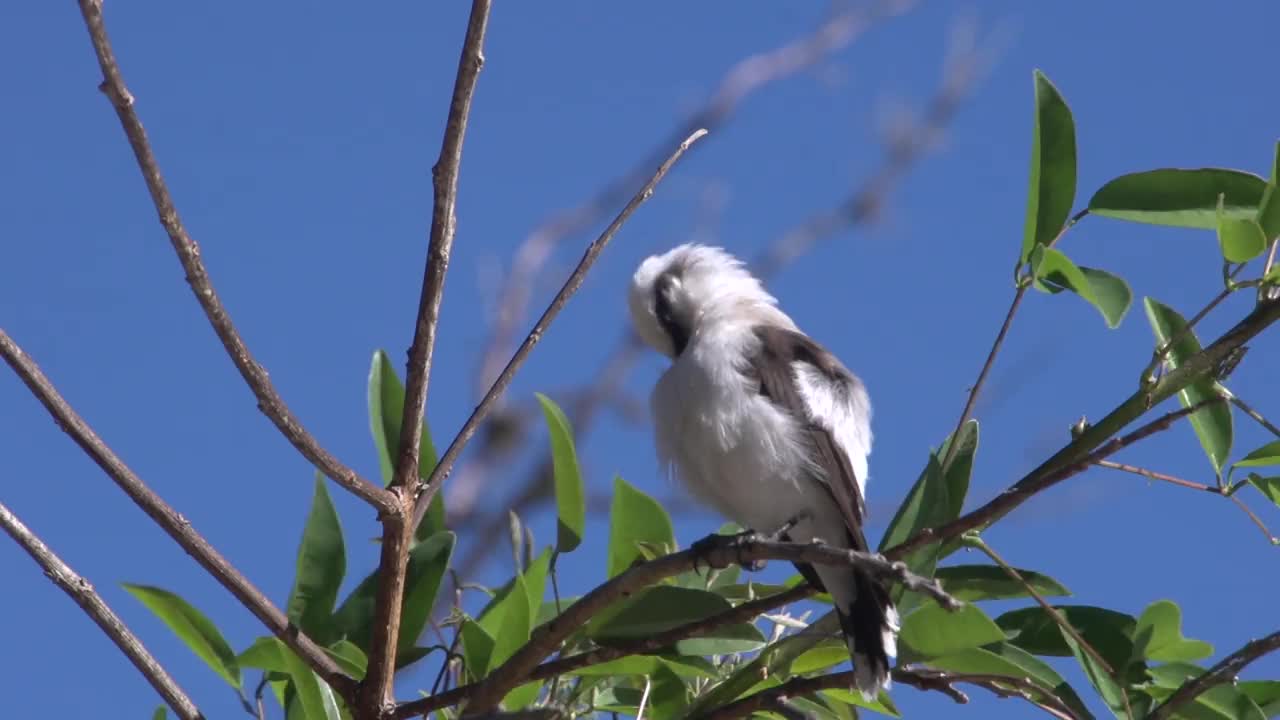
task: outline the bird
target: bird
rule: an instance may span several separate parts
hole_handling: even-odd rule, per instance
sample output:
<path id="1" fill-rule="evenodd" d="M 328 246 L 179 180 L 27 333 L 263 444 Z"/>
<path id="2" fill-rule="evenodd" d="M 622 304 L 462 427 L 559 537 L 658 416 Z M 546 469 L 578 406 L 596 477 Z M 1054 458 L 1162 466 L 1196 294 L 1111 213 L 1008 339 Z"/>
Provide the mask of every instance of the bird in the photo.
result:
<path id="1" fill-rule="evenodd" d="M 827 349 L 804 333 L 742 262 L 722 248 L 692 242 L 644 259 L 632 277 L 627 301 L 634 330 L 642 342 L 671 360 L 649 397 L 656 449 L 663 470 L 674 475 L 695 499 L 744 527 L 756 531 L 784 530 L 779 540 L 820 543 L 863 552 L 870 551 L 863 529 L 868 462 L 872 441 L 870 400 L 864 384 Z M 865 569 L 849 566 L 796 564 L 807 582 L 831 595 L 854 667 L 854 687 L 868 700 L 890 686 L 890 662 L 895 656 L 899 619 L 884 583 Z"/>

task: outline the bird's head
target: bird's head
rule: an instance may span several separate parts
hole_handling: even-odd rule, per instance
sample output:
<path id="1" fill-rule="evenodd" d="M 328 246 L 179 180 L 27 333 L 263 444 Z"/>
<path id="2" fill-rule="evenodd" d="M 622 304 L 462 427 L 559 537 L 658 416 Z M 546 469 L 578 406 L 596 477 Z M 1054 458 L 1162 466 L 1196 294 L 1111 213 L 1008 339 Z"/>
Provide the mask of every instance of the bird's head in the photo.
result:
<path id="1" fill-rule="evenodd" d="M 717 323 L 741 321 L 748 330 L 753 322 L 770 322 L 792 327 L 791 321 L 776 308 L 776 301 L 747 270 L 741 261 L 720 248 L 696 244 L 685 244 L 644 260 L 633 277 L 629 294 L 629 305 L 634 327 L 644 342 L 663 354 L 673 358 L 678 357 L 698 332 Z"/>

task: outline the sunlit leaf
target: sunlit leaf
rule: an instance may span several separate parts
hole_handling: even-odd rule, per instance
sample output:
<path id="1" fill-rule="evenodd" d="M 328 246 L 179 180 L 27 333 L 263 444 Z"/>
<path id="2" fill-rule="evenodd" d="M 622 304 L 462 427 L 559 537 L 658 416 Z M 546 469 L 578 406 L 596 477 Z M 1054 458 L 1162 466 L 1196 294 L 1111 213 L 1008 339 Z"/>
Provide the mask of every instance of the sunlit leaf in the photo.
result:
<path id="1" fill-rule="evenodd" d="M 296 700 L 301 704 L 301 710 L 307 719 L 317 718 L 321 720 L 341 720 L 341 713 L 332 689 L 312 671 L 310 667 L 275 637 L 261 637 L 248 649 L 241 654 L 240 659 L 244 666 L 285 673 L 289 676 Z"/>
<path id="2" fill-rule="evenodd" d="M 1177 716 L 1189 720 L 1264 720 L 1272 715 L 1263 711 L 1248 692 L 1247 683 L 1232 684 L 1228 683 L 1214 686 L 1200 694 L 1192 701 L 1180 709 Z M 1165 699 L 1186 682 L 1202 674 L 1204 669 L 1188 663 L 1175 662 L 1149 668 L 1148 673 L 1152 681 L 1151 686 L 1142 689 L 1160 701 Z"/>
<path id="3" fill-rule="evenodd" d="M 348 674 L 357 680 L 362 680 L 367 670 L 367 658 L 364 652 L 353 643 L 347 640 L 339 640 L 329 647 L 323 650 Z"/>
<path id="4" fill-rule="evenodd" d="M 328 643 L 332 635 L 332 614 L 339 589 L 345 574 L 346 565 L 345 546 L 338 516 L 327 492 L 323 475 L 317 472 L 313 501 L 298 550 L 294 584 L 287 606 L 288 618 L 319 643 Z"/>
<path id="5" fill-rule="evenodd" d="M 1126 282 L 1121 278 L 1105 271 L 1078 266 L 1059 250 L 1051 248 L 1036 248 L 1032 254 L 1031 260 L 1033 273 L 1041 288 L 1050 291 L 1070 290 L 1093 305 L 1102 314 L 1109 328 L 1116 328 L 1127 313 L 1132 301 L 1132 294 Z"/>
<path id="6" fill-rule="evenodd" d="M 500 631 L 493 633 L 494 645 L 489 662 L 490 668 L 497 668 L 529 640 L 531 629 L 531 616 L 528 598 L 528 592 L 523 576 L 516 575 L 513 590 L 501 612 L 502 621 Z"/>
<path id="7" fill-rule="evenodd" d="M 495 639 L 477 623 L 467 618 L 460 627 L 460 632 L 464 661 L 467 674 L 473 681 L 484 678 L 487 674 L 491 664 L 490 659 L 493 653 L 495 643 Z"/>
<path id="8" fill-rule="evenodd" d="M 935 576 L 947 592 L 962 601 L 974 601 L 1017 598 L 1031 596 L 1025 586 L 1012 578 L 1000 567 L 989 565 L 963 565 L 936 569 Z M 1065 596 L 1071 594 L 1067 589 L 1051 577 L 1032 571 L 1015 568 L 1024 581 L 1043 596 Z"/>
<path id="9" fill-rule="evenodd" d="M 1177 368 L 1189 357 L 1201 351 L 1201 346 L 1193 331 L 1185 330 L 1187 323 L 1181 315 L 1171 308 L 1149 297 L 1145 301 L 1146 312 L 1156 338 L 1157 347 L 1164 347 L 1171 337 L 1176 337 L 1167 355 L 1166 362 L 1172 368 Z M 1229 404 L 1222 402 L 1203 407 L 1190 415 L 1189 420 L 1216 472 L 1220 473 L 1230 453 L 1233 436 L 1232 412 Z M 1183 408 L 1220 396 L 1216 381 L 1210 378 L 1204 378 L 1183 389 L 1178 396 Z"/>
<path id="10" fill-rule="evenodd" d="M 1152 224 L 1208 229 L 1217 228 L 1218 196 L 1224 196 L 1223 211 L 1228 218 L 1242 219 L 1254 217 L 1265 190 L 1266 181 L 1254 174 L 1228 169 L 1204 168 L 1200 169 L 1161 169 L 1124 175 L 1107 183 L 1093 195 L 1088 204 L 1090 213 L 1117 219 Z"/>
<path id="11" fill-rule="evenodd" d="M 1280 440 L 1267 444 L 1250 452 L 1242 459 L 1233 464 L 1236 467 L 1260 467 L 1276 465 L 1280 465 Z"/>
<path id="12" fill-rule="evenodd" d="M 673 527 L 669 516 L 659 503 L 650 496 L 637 489 L 619 477 L 614 481 L 614 493 L 610 514 L 610 537 L 608 549 L 608 577 L 612 578 L 629 568 L 642 555 L 637 543 L 663 544 L 672 549 L 676 547 Z"/>
<path id="13" fill-rule="evenodd" d="M 1280 477 L 1263 477 L 1255 473 L 1250 473 L 1248 477 L 1249 482 L 1276 505 L 1280 507 Z"/>
<path id="14" fill-rule="evenodd" d="M 926 664 L 931 667 L 954 672 L 987 675 L 1002 675 L 1010 677 L 1031 679 L 1039 686 L 1068 705 L 1081 718 L 1092 718 L 1078 694 L 1060 675 L 1047 664 L 1023 650 L 1008 643 L 996 643 L 979 648 L 971 648 L 928 660 Z"/>
<path id="15" fill-rule="evenodd" d="M 1209 657 L 1213 652 L 1213 647 L 1207 643 L 1183 637 L 1181 631 L 1181 612 L 1176 604 L 1166 599 L 1150 604 L 1138 618 L 1137 626 L 1134 632 L 1135 644 L 1135 653 L 1150 660 L 1167 662 L 1172 661 L 1191 661 Z"/>
<path id="16" fill-rule="evenodd" d="M 586 505 L 584 486 L 575 448 L 573 433 L 568 419 L 560 407 L 543 394 L 537 394 L 550 435 L 558 519 L 557 551 L 561 553 L 570 552 L 580 544 L 584 533 Z"/>
<path id="17" fill-rule="evenodd" d="M 1058 236 L 1070 215 L 1076 191 L 1076 144 L 1074 124 L 1070 109 L 1058 91 L 1045 75 L 1037 70 L 1034 74 L 1036 112 L 1034 124 L 1027 211 L 1020 264 L 1027 262 L 1034 247 L 1048 245 Z"/>
<path id="18" fill-rule="evenodd" d="M 215 625 L 202 613 L 179 596 L 166 590 L 151 586 L 123 583 L 123 587 L 157 616 L 199 657 L 222 678 L 234 688 L 241 688 L 241 675 L 236 655 Z"/>
<path id="19" fill-rule="evenodd" d="M 1132 616 L 1100 607 L 1077 605 L 1058 605 L 1054 608 L 1114 667 L 1122 667 L 1132 658 L 1133 632 L 1137 622 Z M 996 624 L 1010 635 L 1009 642 L 1035 655 L 1072 656 L 1072 648 L 1066 642 L 1055 619 L 1041 607 L 1035 606 L 1008 612 L 995 619 Z"/>
<path id="20" fill-rule="evenodd" d="M 1220 195 L 1217 218 L 1217 234 L 1221 250 L 1225 260 L 1232 263 L 1244 263 L 1257 257 L 1265 251 L 1267 244 L 1267 237 L 1261 225 L 1253 218 L 1232 218 L 1227 216 L 1223 207 L 1223 199 Z"/>
<path id="21" fill-rule="evenodd" d="M 732 608 L 729 602 L 719 595 L 708 591 L 664 585 L 658 585 L 643 589 L 631 597 L 606 609 L 587 622 L 586 635 L 596 641 L 607 642 L 647 637 L 675 627 L 706 618 Z"/>

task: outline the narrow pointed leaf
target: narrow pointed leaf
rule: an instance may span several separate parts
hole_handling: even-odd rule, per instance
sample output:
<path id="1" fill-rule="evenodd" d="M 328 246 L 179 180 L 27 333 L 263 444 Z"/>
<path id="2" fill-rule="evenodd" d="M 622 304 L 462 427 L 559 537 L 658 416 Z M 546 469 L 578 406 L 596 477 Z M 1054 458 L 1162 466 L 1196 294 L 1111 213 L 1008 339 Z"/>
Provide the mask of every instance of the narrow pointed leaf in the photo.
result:
<path id="1" fill-rule="evenodd" d="M 332 633 L 331 618 L 337 596 L 346 568 L 345 547 L 340 522 L 326 489 L 324 477 L 317 473 L 312 505 L 298 550 L 294 585 L 287 604 L 287 617 L 320 644 L 330 642 Z"/>
<path id="2" fill-rule="evenodd" d="M 1058 91 L 1047 77 L 1037 70 L 1034 74 L 1036 114 L 1034 124 L 1027 212 L 1020 264 L 1028 260 L 1034 247 L 1051 244 L 1061 231 L 1070 215 L 1076 192 L 1076 145 L 1074 123 L 1070 109 Z"/>
<path id="3" fill-rule="evenodd" d="M 1280 441 L 1274 441 L 1249 453 L 1241 460 L 1233 464 L 1236 467 L 1260 467 L 1276 465 L 1280 465 Z"/>
<path id="4" fill-rule="evenodd" d="M 151 586 L 123 583 L 123 587 L 157 616 L 199 657 L 221 677 L 233 687 L 239 689 L 242 685 L 241 675 L 236 655 L 215 625 L 202 613 L 176 594 L 160 588 Z"/>
<path id="5" fill-rule="evenodd" d="M 528 593 L 523 576 L 517 575 L 512 593 L 500 616 L 502 621 L 499 631 L 493 634 L 494 644 L 489 662 L 490 668 L 497 668 L 529 640 L 532 622 L 528 599 Z"/>
<path id="6" fill-rule="evenodd" d="M 615 604 L 595 616 L 586 626 L 587 637 L 603 642 L 643 638 L 691 622 L 697 621 L 732 608 L 731 604 L 721 596 L 708 591 L 665 585 L 656 585 L 640 591 L 628 599 Z"/>
<path id="7" fill-rule="evenodd" d="M 404 387 L 386 353 L 379 349 L 374 354 L 371 365 L 368 386 L 368 401 L 372 436 L 378 453 L 380 470 L 385 485 L 391 481 L 398 452 L 404 405 Z M 416 533 L 416 540 L 421 541 L 445 528 L 445 512 L 441 493 L 437 492 Z M 420 443 L 419 476 L 425 480 L 437 464 L 437 456 L 427 423 L 424 418 Z"/>
<path id="8" fill-rule="evenodd" d="M 974 605 L 966 605 L 953 613 L 933 604 L 925 604 L 904 619 L 899 640 L 903 661 L 909 662 L 947 655 L 966 649 L 1004 641 L 1006 637 L 1005 632 L 980 609 Z"/>
<path id="9" fill-rule="evenodd" d="M 363 651 L 353 643 L 347 640 L 340 640 L 324 650 L 343 670 L 357 680 L 362 680 L 367 672 L 367 657 Z"/>
<path id="10" fill-rule="evenodd" d="M 1254 217 L 1265 191 L 1266 181 L 1254 174 L 1229 169 L 1204 168 L 1200 169 L 1161 169 L 1124 175 L 1107 183 L 1092 196 L 1088 206 L 1091 214 L 1142 223 L 1206 229 L 1217 228 L 1218 196 L 1224 196 L 1223 211 L 1227 218 L 1244 219 Z"/>
<path id="11" fill-rule="evenodd" d="M 548 547 L 537 557 L 519 577 L 523 577 L 523 585 L 530 611 L 530 618 L 536 618 L 540 615 L 552 550 Z M 511 592 L 517 588 L 514 578 L 498 589 L 476 619 L 492 636 L 500 632 L 503 622 L 502 617 Z M 568 607 L 567 603 L 562 600 L 562 607 Z"/>
<path id="12" fill-rule="evenodd" d="M 1273 240 L 1280 235 L 1280 193 L 1277 189 L 1276 180 L 1268 183 L 1259 207 L 1256 219 L 1257 224 L 1261 227 L 1266 240 Z"/>
<path id="13" fill-rule="evenodd" d="M 1224 402 L 1202 408 L 1191 415 L 1189 420 L 1214 468 L 1219 474 L 1231 451 L 1233 435 L 1233 423 L 1230 405 Z M 1156 338 L 1157 348 L 1164 346 L 1170 338 L 1177 336 L 1167 355 L 1166 361 L 1170 368 L 1176 368 L 1188 357 L 1201 351 L 1201 346 L 1193 331 L 1183 331 L 1187 324 L 1184 318 L 1173 309 L 1150 298 L 1145 298 L 1146 312 Z M 1184 408 L 1218 396 L 1217 383 L 1211 379 L 1202 379 L 1181 391 L 1178 396 Z"/>
<path id="14" fill-rule="evenodd" d="M 238 657 L 243 666 L 262 669 L 269 672 L 284 673 L 289 676 L 296 701 L 301 705 L 300 709 L 308 720 L 315 718 L 322 720 L 340 720 L 341 716 L 334 694 L 325 682 L 315 675 L 308 665 L 295 655 L 291 650 L 275 637 L 260 637 Z"/>
<path id="15" fill-rule="evenodd" d="M 153 713 L 152 716 L 152 720 L 166 720 L 167 716 L 167 707 L 164 705 L 159 705 Z"/>
<path id="16" fill-rule="evenodd" d="M 1093 303 L 1102 314 L 1109 328 L 1117 328 L 1131 307 L 1133 295 L 1129 285 L 1123 278 L 1103 270 L 1086 266 L 1078 266 L 1090 286 L 1095 299 Z"/>
<path id="17" fill-rule="evenodd" d="M 959 673 L 987 675 L 1000 675 L 1019 679 L 1028 678 L 1045 691 L 1044 695 L 1051 695 L 1063 701 L 1081 718 L 1092 718 L 1079 696 L 1063 678 L 1047 664 L 1015 646 L 1005 643 L 996 643 L 983 647 L 975 647 L 928 660 L 926 664 L 932 668 Z"/>
<path id="18" fill-rule="evenodd" d="M 579 467 L 573 434 L 568 418 L 554 402 L 544 395 L 537 394 L 550 435 L 554 474 L 555 492 L 558 516 L 557 551 L 564 554 L 573 550 L 581 543 L 585 526 L 586 503 L 582 475 Z"/>
<path id="19" fill-rule="evenodd" d="M 1265 496 L 1278 506 L 1280 506 L 1280 477 L 1263 477 L 1255 473 L 1251 473 L 1248 477 L 1249 482 Z"/>
<path id="20" fill-rule="evenodd" d="M 940 581 L 946 591 L 958 599 L 965 602 L 1030 597 L 1025 585 L 1014 580 L 1000 567 L 989 565 L 962 565 L 936 569 L 934 577 Z M 1071 593 L 1053 578 L 1030 570 L 1016 569 L 1023 579 L 1042 596 L 1067 596 Z"/>
<path id="21" fill-rule="evenodd" d="M 468 618 L 461 626 L 460 633 L 466 672 L 472 681 L 484 678 L 488 672 L 495 643 L 495 639 L 476 622 Z"/>
<path id="22" fill-rule="evenodd" d="M 1098 607 L 1078 605 L 1058 605 L 1054 608 L 1114 667 L 1123 667 L 1133 656 L 1133 633 L 1137 623 L 1136 618 L 1119 612 Z M 1068 656 L 1073 654 L 1072 648 L 1065 642 L 1056 620 L 1040 606 L 1010 611 L 994 620 L 1010 637 L 1009 642 L 1035 655 Z"/>
<path id="23" fill-rule="evenodd" d="M 642 557 L 639 542 L 663 545 L 673 550 L 676 546 L 673 527 L 669 515 L 655 499 L 639 490 L 618 476 L 614 484 L 614 493 L 610 514 L 610 537 L 608 549 L 608 577 L 612 578 L 630 567 L 634 562 Z"/>

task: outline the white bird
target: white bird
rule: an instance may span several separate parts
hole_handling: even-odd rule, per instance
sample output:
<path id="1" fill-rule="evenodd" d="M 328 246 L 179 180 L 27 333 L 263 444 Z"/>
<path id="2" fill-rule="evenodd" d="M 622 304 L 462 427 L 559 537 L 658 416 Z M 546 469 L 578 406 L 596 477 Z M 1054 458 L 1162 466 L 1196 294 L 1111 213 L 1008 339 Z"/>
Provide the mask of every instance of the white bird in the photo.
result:
<path id="1" fill-rule="evenodd" d="M 673 360 L 652 391 L 651 404 L 659 460 L 700 500 L 742 526 L 765 533 L 793 523 L 784 538 L 796 542 L 820 541 L 842 548 L 869 551 L 862 527 L 868 460 L 872 442 L 870 401 L 863 385 L 834 355 L 803 333 L 743 264 L 722 249 L 689 243 L 645 260 L 634 274 L 628 301 L 635 329 L 644 342 Z M 808 582 L 832 595 L 853 662 L 856 688 L 868 699 L 889 686 L 890 658 L 896 657 L 897 613 L 882 582 L 866 572 L 845 566 L 796 564 Z"/>

